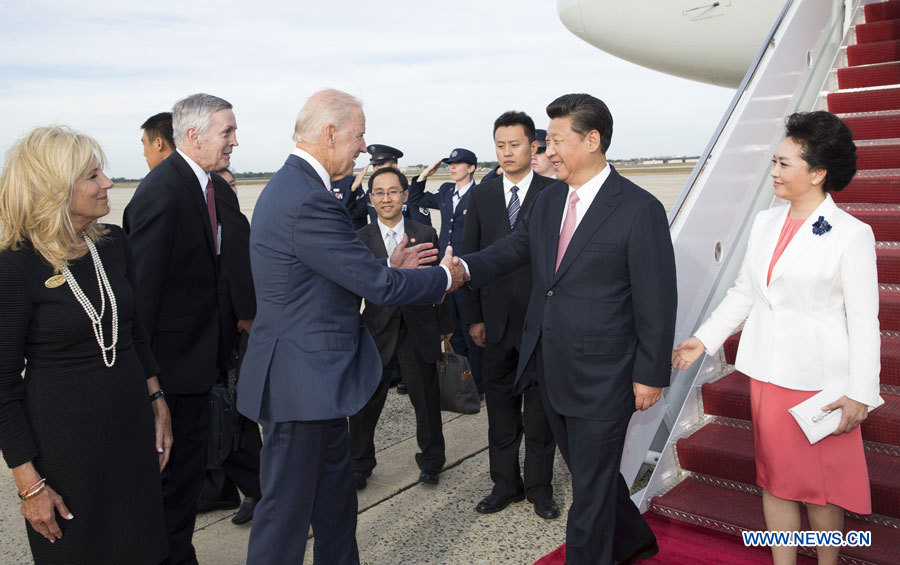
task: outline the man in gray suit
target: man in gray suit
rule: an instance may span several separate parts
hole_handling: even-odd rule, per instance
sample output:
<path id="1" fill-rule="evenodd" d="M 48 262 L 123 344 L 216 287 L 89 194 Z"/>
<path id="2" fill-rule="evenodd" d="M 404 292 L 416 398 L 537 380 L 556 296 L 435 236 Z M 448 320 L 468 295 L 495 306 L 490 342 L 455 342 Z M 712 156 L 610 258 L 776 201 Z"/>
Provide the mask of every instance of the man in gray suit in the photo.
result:
<path id="1" fill-rule="evenodd" d="M 376 258 L 357 236 L 345 206 L 330 193 L 331 182 L 352 174 L 355 158 L 365 151 L 365 117 L 358 99 L 337 90 L 323 90 L 313 95 L 299 112 L 295 126 L 296 148 L 260 195 L 255 208 L 250 242 L 257 311 L 239 382 L 238 409 L 246 416 L 262 423 L 264 436 L 261 467 L 262 498 L 255 511 L 247 558 L 248 564 L 303 563 L 309 525 L 315 535 L 314 562 L 335 565 L 359 563 L 355 534 L 357 501 L 350 458 L 347 417 L 359 411 L 371 397 L 381 378 L 379 352 L 359 313 L 357 295 L 377 304 L 436 303 L 462 283 L 466 274 L 449 249 L 439 267 L 417 269 L 436 257 L 431 244 L 409 246 L 405 235 L 388 260 Z"/>

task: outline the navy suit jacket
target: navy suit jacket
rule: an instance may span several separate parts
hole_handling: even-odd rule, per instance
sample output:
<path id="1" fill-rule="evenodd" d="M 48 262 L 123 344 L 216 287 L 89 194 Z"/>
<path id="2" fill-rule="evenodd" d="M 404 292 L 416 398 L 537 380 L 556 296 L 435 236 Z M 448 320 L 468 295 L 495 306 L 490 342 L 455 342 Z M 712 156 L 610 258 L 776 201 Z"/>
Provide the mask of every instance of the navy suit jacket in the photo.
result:
<path id="1" fill-rule="evenodd" d="M 569 187 L 561 181 L 543 190 L 512 233 L 478 253 L 465 256 L 475 288 L 531 262 L 532 286 L 525 322 L 517 372 L 516 391 L 532 387 L 534 377 L 544 379 L 552 408 L 559 414 L 588 419 L 614 419 L 629 416 L 634 410 L 633 381 L 656 387 L 668 387 L 677 301 L 674 254 L 664 208 L 655 197 L 612 170 L 578 226 L 557 271 L 555 267 L 563 211 Z M 543 375 L 536 375 L 535 353 L 540 340 L 543 357 Z"/>
<path id="2" fill-rule="evenodd" d="M 175 151 L 144 178 L 124 211 L 123 224 L 134 252 L 136 305 L 161 371 L 159 376 L 162 388 L 169 394 L 198 394 L 208 392 L 217 375 L 220 347 L 219 297 L 218 293 L 219 265 L 205 200 L 196 175 L 182 156 Z M 212 175 L 218 219 L 223 231 L 221 252 L 236 245 L 228 232 L 229 218 L 241 214 L 237 198 L 225 181 L 217 175 Z"/>
<path id="3" fill-rule="evenodd" d="M 440 252 L 442 257 L 448 244 L 453 246 L 457 253 L 462 246 L 464 229 L 469 196 L 474 188 L 474 185 L 464 194 L 455 209 L 453 203 L 453 194 L 457 187 L 454 182 L 443 183 L 437 193 L 425 192 L 426 181 L 414 180 L 409 187 L 408 206 L 419 206 L 440 210 L 441 216 L 441 229 L 439 238 Z"/>
<path id="4" fill-rule="evenodd" d="M 345 207 L 338 201 L 307 162 L 292 154 L 263 190 L 255 206 L 250 241 L 251 262 L 258 310 L 241 370 L 238 399 L 239 412 L 254 420 L 264 419 L 277 422 L 323 420 L 349 416 L 359 411 L 371 397 L 381 379 L 382 365 L 377 348 L 360 315 L 357 296 L 376 304 L 440 303 L 448 280 L 443 269 L 433 268 L 403 271 L 387 267 L 385 261 L 377 259 L 358 237 Z"/>

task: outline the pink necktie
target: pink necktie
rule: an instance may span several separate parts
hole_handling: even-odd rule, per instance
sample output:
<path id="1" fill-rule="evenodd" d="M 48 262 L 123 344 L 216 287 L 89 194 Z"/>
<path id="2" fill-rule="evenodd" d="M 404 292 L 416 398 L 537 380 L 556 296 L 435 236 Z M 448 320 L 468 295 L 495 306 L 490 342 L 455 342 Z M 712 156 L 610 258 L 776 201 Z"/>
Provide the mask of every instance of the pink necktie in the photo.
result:
<path id="1" fill-rule="evenodd" d="M 218 252 L 217 223 L 217 219 L 214 196 L 215 195 L 213 183 L 210 178 L 207 184 L 206 197 L 207 209 L 212 231 L 214 246 L 217 254 Z"/>
<path id="2" fill-rule="evenodd" d="M 568 208 L 562 229 L 560 233 L 555 271 L 558 269 L 566 250 L 571 240 L 575 230 L 576 220 L 576 205 L 579 200 L 576 190 L 569 195 L 569 201 Z"/>

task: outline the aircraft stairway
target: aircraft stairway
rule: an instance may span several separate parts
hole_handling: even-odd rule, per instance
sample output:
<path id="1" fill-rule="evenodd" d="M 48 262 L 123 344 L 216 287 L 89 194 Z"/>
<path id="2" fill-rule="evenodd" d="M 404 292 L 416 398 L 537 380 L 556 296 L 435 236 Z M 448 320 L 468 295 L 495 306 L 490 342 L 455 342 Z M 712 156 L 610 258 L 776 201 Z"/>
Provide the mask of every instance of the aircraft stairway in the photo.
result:
<path id="1" fill-rule="evenodd" d="M 871 531 L 872 546 L 841 548 L 841 563 L 900 563 L 900 0 L 860 5 L 854 15 L 842 46 L 814 108 L 838 113 L 852 129 L 858 148 L 858 174 L 848 188 L 831 195 L 841 208 L 872 226 L 875 235 L 880 292 L 880 323 L 882 332 L 881 389 L 886 404 L 871 413 L 862 428 L 871 486 L 873 514 L 862 516 L 847 513 L 843 530 Z M 743 530 L 765 530 L 760 489 L 756 486 L 748 377 L 733 368 L 740 336 L 739 332 L 728 339 L 717 363 L 717 375 L 697 379 L 698 413 L 682 415 L 683 421 L 666 445 L 677 469 L 656 469 L 668 475 L 665 486 L 648 492 L 648 510 L 669 519 L 737 535 Z M 815 548 L 800 548 L 802 555 L 815 556 Z M 804 528 L 808 528 L 804 512 Z"/>

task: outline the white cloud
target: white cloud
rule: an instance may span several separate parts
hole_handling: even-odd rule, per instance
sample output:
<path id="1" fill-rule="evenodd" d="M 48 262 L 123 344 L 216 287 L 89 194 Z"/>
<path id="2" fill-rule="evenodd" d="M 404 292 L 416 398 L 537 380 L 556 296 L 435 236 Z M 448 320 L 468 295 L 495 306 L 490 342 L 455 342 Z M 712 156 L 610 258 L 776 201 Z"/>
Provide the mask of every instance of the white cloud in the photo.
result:
<path id="1" fill-rule="evenodd" d="M 293 119 L 308 94 L 329 85 L 363 97 L 367 116 L 367 142 L 392 144 L 405 152 L 404 163 L 433 162 L 457 146 L 471 147 L 482 160 L 492 160 L 491 125 L 495 117 L 509 108 L 527 111 L 539 126 L 546 124 L 545 105 L 565 92 L 589 92 L 607 101 L 616 123 L 610 154 L 612 158 L 669 153 L 700 153 L 732 95 L 732 91 L 675 78 L 627 63 L 593 48 L 570 34 L 559 21 L 553 1 L 492 2 L 460 0 L 451 5 L 411 0 L 396 0 L 388 10 L 370 2 L 179 2 L 133 3 L 90 0 L 75 2 L 0 2 L 4 15 L 0 25 L 0 145 L 3 151 L 33 126 L 63 122 L 97 137 L 109 155 L 109 175 L 135 177 L 146 173 L 139 142 L 139 126 L 147 116 L 166 109 L 186 94 L 205 90 L 233 102 L 240 130 L 233 163 L 237 170 L 276 170 L 290 149 Z"/>

